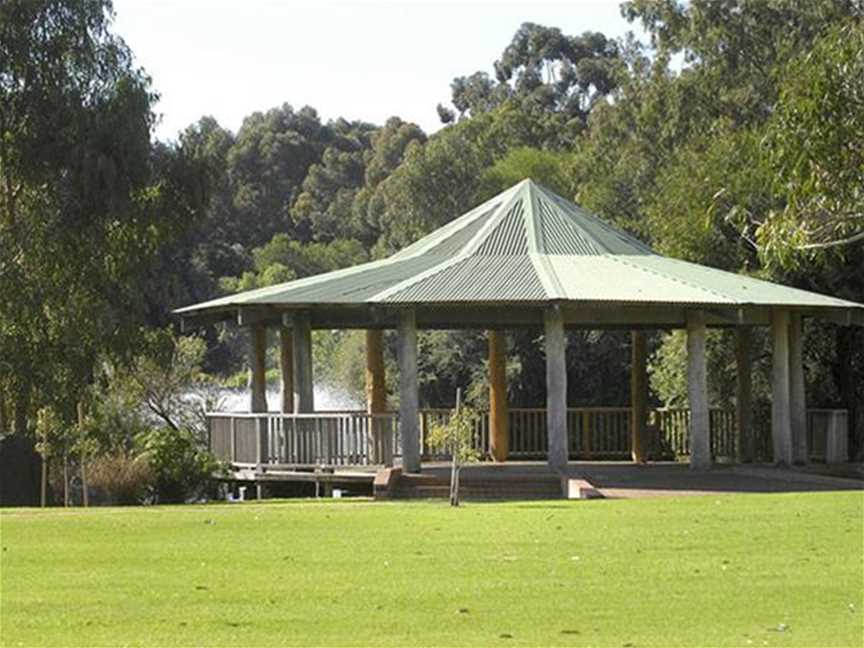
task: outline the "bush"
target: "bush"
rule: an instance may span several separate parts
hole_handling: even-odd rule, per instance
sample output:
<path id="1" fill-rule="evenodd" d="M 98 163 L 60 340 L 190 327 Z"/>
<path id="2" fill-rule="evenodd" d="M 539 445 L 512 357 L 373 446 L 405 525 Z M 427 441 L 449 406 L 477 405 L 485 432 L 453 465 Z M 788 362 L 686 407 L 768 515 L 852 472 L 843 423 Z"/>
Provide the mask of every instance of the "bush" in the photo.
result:
<path id="1" fill-rule="evenodd" d="M 145 458 L 121 454 L 99 456 L 87 462 L 87 469 L 88 492 L 92 492 L 95 500 L 107 504 L 129 505 L 142 503 L 150 492 L 154 479 L 153 471 Z"/>
<path id="2" fill-rule="evenodd" d="M 136 439 L 138 447 L 152 471 L 156 498 L 160 503 L 176 503 L 186 501 L 199 495 L 219 465 L 211 453 L 201 448 L 193 432 L 189 430 L 158 427 L 141 434 Z"/>

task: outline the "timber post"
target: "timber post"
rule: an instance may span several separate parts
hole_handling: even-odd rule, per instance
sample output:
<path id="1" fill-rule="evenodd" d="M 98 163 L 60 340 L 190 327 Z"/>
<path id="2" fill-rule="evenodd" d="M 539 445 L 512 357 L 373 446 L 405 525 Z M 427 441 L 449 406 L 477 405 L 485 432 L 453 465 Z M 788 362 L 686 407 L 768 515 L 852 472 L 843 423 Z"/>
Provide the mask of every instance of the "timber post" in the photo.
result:
<path id="1" fill-rule="evenodd" d="M 690 470 L 701 471 L 710 469 L 712 461 L 711 457 L 707 384 L 707 374 L 705 357 L 706 339 L 706 326 L 704 313 L 700 311 L 692 311 L 687 313 L 687 358 L 688 366 L 687 377 L 690 411 Z"/>
<path id="2" fill-rule="evenodd" d="M 383 353 L 383 331 L 379 329 L 367 329 L 365 333 L 366 345 L 366 358 L 365 385 L 367 405 L 367 413 L 372 415 L 370 426 L 372 441 L 371 453 L 373 463 L 379 463 L 388 466 L 392 466 L 392 448 L 391 437 L 384 420 L 374 417 L 385 413 L 387 405 L 385 368 Z"/>
<path id="3" fill-rule="evenodd" d="M 398 347 L 400 398 L 399 421 L 402 445 L 402 465 L 405 472 L 419 472 L 421 468 L 420 445 L 418 423 L 418 374 L 417 351 L 417 333 L 416 316 L 414 310 L 406 309 L 400 313 L 398 328 Z"/>
<path id="4" fill-rule="evenodd" d="M 261 470 L 268 454 L 267 443 L 267 420 L 266 413 L 268 408 L 266 398 L 266 350 L 267 330 L 265 325 L 261 323 L 250 325 L 250 412 L 263 415 L 255 417 L 255 441 L 257 470 Z M 263 498 L 263 489 L 260 482 L 256 482 L 256 495 L 259 500 Z"/>
<path id="5" fill-rule="evenodd" d="M 498 462 L 506 461 L 509 450 L 509 440 L 507 402 L 506 363 L 506 336 L 503 331 L 489 330 L 487 334 L 488 341 L 489 401 L 489 435 L 490 451 L 494 460 Z"/>
<path id="6" fill-rule="evenodd" d="M 792 426 L 790 412 L 789 330 L 789 312 L 784 310 L 775 310 L 772 314 L 771 322 L 773 354 L 772 371 L 772 405 L 771 409 L 773 458 L 775 464 L 781 466 L 789 466 L 792 462 Z"/>
<path id="7" fill-rule="evenodd" d="M 259 323 L 249 326 L 250 340 L 250 360 L 249 377 L 250 413 L 267 412 L 266 391 L 266 327 Z"/>
<path id="8" fill-rule="evenodd" d="M 647 427 L 646 429 L 648 390 L 647 359 L 647 341 L 645 332 L 633 330 L 631 335 L 631 457 L 634 463 L 645 463 L 647 459 Z"/>
<path id="9" fill-rule="evenodd" d="M 563 324 L 563 316 L 559 308 L 548 308 L 544 316 L 546 363 L 547 407 L 548 464 L 552 469 L 560 472 L 565 470 L 568 463 L 567 416 L 566 337 Z"/>

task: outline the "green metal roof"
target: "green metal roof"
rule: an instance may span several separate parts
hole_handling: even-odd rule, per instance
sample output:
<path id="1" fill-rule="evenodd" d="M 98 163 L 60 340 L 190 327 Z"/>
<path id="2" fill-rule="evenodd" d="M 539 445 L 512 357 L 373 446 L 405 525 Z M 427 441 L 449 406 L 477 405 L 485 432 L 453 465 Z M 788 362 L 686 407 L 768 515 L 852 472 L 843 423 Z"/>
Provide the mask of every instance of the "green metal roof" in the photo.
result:
<path id="1" fill-rule="evenodd" d="M 613 227 L 573 203 L 526 179 L 388 258 L 345 269 L 241 293 L 179 309 L 178 313 L 189 315 L 247 306 L 305 307 L 318 305 L 535 304 L 554 302 L 716 306 L 720 307 L 771 306 L 864 309 L 860 304 L 658 255 L 637 239 Z"/>

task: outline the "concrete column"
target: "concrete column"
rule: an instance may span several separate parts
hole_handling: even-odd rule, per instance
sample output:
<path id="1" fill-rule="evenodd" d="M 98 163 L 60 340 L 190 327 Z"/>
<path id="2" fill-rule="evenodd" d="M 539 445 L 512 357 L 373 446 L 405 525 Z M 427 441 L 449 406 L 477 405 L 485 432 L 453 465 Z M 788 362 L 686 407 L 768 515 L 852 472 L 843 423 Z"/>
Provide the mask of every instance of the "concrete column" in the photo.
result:
<path id="1" fill-rule="evenodd" d="M 792 433 L 790 407 L 789 335 L 789 311 L 776 310 L 772 314 L 773 364 L 772 369 L 772 427 L 773 459 L 775 464 L 789 466 L 792 462 Z"/>
<path id="2" fill-rule="evenodd" d="M 752 328 L 747 326 L 738 326 L 736 330 L 736 363 L 737 367 L 736 380 L 736 462 L 753 462 L 755 455 L 755 440 L 753 430 L 752 381 Z"/>
<path id="3" fill-rule="evenodd" d="M 647 335 L 641 331 L 631 331 L 631 452 L 632 462 L 643 463 L 647 461 L 647 414 L 648 386 L 647 363 Z"/>
<path id="4" fill-rule="evenodd" d="M 567 391 L 566 358 L 566 338 L 563 323 L 563 317 L 559 309 L 550 308 L 546 310 L 544 318 L 545 322 L 546 377 L 547 387 L 547 415 L 548 454 L 547 460 L 550 467 L 559 471 L 566 469 L 568 462 L 567 405 L 566 395 Z"/>
<path id="5" fill-rule="evenodd" d="M 414 310 L 405 310 L 400 313 L 398 329 L 398 356 L 400 372 L 399 384 L 400 388 L 400 426 L 402 445 L 402 455 L 403 469 L 407 472 L 419 472 L 421 468 L 420 443 L 418 421 L 418 377 L 416 316 Z"/>
<path id="6" fill-rule="evenodd" d="M 793 452 L 792 461 L 797 464 L 803 464 L 808 462 L 809 458 L 807 439 L 807 425 L 805 383 L 803 365 L 803 338 L 802 315 L 793 312 L 790 316 L 789 337 L 790 393 L 790 416 Z"/>
<path id="7" fill-rule="evenodd" d="M 249 412 L 267 412 L 266 391 L 266 328 L 264 324 L 254 324 L 249 327 L 250 343 L 250 350 L 249 389 L 250 401 Z"/>
<path id="8" fill-rule="evenodd" d="M 294 412 L 294 397 L 293 374 L 294 369 L 293 350 L 293 334 L 292 329 L 283 325 L 279 328 L 280 352 L 280 373 L 281 377 L 280 394 L 280 412 L 288 414 Z"/>
<path id="9" fill-rule="evenodd" d="M 295 413 L 309 413 L 314 412 L 314 385 L 312 355 L 311 329 L 308 316 L 304 314 L 297 314 L 293 319 L 292 333 L 293 341 L 293 403 Z"/>
<path id="10" fill-rule="evenodd" d="M 506 373 L 506 336 L 505 331 L 487 330 L 488 346 L 489 380 L 490 389 L 489 394 L 489 424 L 490 446 L 491 453 L 495 461 L 502 462 L 506 461 L 509 449 L 508 415 Z"/>
<path id="11" fill-rule="evenodd" d="M 266 413 L 268 409 L 266 398 L 266 327 L 262 324 L 252 324 L 250 328 L 250 370 L 249 374 L 250 396 L 250 413 Z M 262 416 L 255 419 L 255 431 L 256 463 L 260 466 L 269 462 L 269 456 L 267 426 L 267 416 Z M 256 495 L 259 500 L 263 498 L 263 489 L 260 481 L 256 486 Z"/>
<path id="12" fill-rule="evenodd" d="M 688 393 L 690 409 L 690 470 L 706 470 L 711 467 L 710 430 L 705 352 L 706 342 L 706 328 L 704 312 L 692 311 L 687 314 Z"/>

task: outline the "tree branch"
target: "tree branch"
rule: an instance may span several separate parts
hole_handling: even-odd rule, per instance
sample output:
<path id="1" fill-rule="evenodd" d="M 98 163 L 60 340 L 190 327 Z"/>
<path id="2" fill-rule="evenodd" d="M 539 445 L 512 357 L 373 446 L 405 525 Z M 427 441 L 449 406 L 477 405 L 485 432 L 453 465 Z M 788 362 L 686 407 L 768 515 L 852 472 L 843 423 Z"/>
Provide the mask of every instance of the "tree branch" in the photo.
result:
<path id="1" fill-rule="evenodd" d="M 842 239 L 832 241 L 817 243 L 811 243 L 798 246 L 794 246 L 796 250 L 806 250 L 823 249 L 845 245 L 860 241 L 864 241 L 864 230 L 852 236 Z"/>

